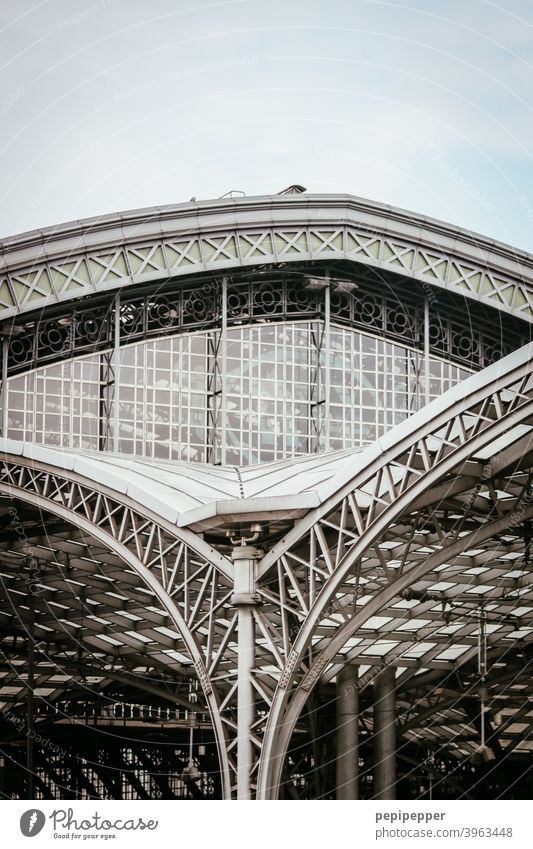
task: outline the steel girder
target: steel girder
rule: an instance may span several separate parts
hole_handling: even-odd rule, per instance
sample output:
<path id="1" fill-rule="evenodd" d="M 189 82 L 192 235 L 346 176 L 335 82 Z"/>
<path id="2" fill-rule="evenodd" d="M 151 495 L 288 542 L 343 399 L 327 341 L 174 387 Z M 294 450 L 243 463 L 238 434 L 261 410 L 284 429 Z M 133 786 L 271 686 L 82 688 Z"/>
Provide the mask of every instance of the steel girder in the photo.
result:
<path id="1" fill-rule="evenodd" d="M 380 662 L 409 668 L 409 645 L 429 644 L 420 660 L 421 668 L 446 667 L 448 661 L 440 657 L 450 616 L 459 618 L 479 605 L 479 596 L 471 593 L 469 569 L 482 569 L 495 617 L 528 603 L 532 590 L 530 570 L 524 566 L 518 577 L 509 575 L 509 553 L 519 557 L 525 545 L 523 528 L 533 517 L 529 472 L 533 450 L 529 430 L 533 415 L 533 377 L 530 370 L 533 346 L 528 346 L 459 386 L 406 421 L 378 443 L 346 460 L 341 481 L 325 492 L 320 507 L 307 513 L 267 554 L 256 553 L 255 579 L 246 602 L 256 645 L 250 682 L 255 704 L 249 734 L 253 754 L 250 783 L 257 786 L 258 799 L 276 796 L 285 752 L 303 706 L 318 679 L 332 675 L 344 662 Z M 178 527 L 125 496 L 73 472 L 13 454 L 3 458 L 0 470 L 0 492 L 65 520 L 112 553 L 153 592 L 183 640 L 208 705 L 218 743 L 225 797 L 234 795 L 238 728 L 239 601 L 235 597 L 235 565 L 191 531 Z M 392 641 L 391 652 L 358 654 L 357 643 L 371 635 L 364 625 L 384 611 L 386 621 L 374 624 L 376 647 Z M 408 618 L 427 617 L 425 626 L 407 632 L 407 641 L 396 640 Z M 514 646 L 521 629 L 506 624 L 496 636 Z M 468 623 L 462 630 L 469 654 L 472 629 Z M 443 591 L 441 584 L 447 580 L 454 592 Z M 268 525 L 268 510 L 259 522 Z M 360 687 L 371 680 L 361 676 Z"/>

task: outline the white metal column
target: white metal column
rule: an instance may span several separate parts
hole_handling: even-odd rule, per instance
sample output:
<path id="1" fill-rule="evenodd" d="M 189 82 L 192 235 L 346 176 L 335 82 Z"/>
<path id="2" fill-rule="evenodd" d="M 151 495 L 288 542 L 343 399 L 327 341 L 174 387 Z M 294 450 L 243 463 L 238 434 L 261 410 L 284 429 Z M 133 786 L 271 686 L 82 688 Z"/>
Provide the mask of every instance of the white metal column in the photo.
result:
<path id="1" fill-rule="evenodd" d="M 430 348 L 429 325 L 429 301 L 427 295 L 426 295 L 424 303 L 424 372 L 425 394 L 425 399 L 424 403 L 427 405 L 430 400 Z"/>
<path id="2" fill-rule="evenodd" d="M 2 341 L 2 372 L 1 395 L 1 404 L 2 408 L 1 415 L 1 434 L 5 439 L 8 435 L 8 366 L 9 344 L 9 336 L 5 335 Z"/>
<path id="3" fill-rule="evenodd" d="M 330 450 L 330 410 L 331 388 L 331 287 L 328 274 L 328 282 L 324 291 L 324 343 L 323 347 L 324 357 L 324 448 L 325 452 Z"/>
<path id="4" fill-rule="evenodd" d="M 255 582 L 256 562 L 263 552 L 249 545 L 240 545 L 233 550 L 232 557 L 234 564 L 234 592 L 231 602 L 238 607 L 238 672 L 237 695 L 237 800 L 252 800 L 251 774 L 253 766 L 252 726 L 255 718 L 255 701 L 252 677 L 255 660 L 255 625 L 253 609 L 258 600 L 255 594 Z"/>
<path id="5" fill-rule="evenodd" d="M 220 434 L 220 461 L 223 466 L 226 464 L 227 448 L 227 347 L 227 277 L 222 278 L 222 298 L 221 335 L 220 339 L 221 353 L 221 364 L 220 368 L 221 388 L 221 398 L 219 422 Z"/>
<path id="6" fill-rule="evenodd" d="M 120 398 L 120 358 L 121 354 L 120 349 L 120 310 L 121 306 L 120 291 L 116 295 L 115 300 L 114 323 L 114 390 L 113 401 L 114 405 L 113 410 L 113 439 L 112 443 L 114 452 L 118 454 L 119 448 L 119 440 L 120 418 L 119 406 Z"/>

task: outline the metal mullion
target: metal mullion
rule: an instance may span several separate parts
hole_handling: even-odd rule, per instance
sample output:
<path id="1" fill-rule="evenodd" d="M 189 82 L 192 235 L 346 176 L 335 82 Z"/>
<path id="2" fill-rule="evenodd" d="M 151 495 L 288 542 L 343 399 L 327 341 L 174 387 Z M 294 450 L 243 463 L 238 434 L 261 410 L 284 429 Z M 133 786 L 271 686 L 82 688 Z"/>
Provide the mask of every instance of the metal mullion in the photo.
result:
<path id="1" fill-rule="evenodd" d="M 328 283 L 324 290 L 324 335 L 323 339 L 324 363 L 324 451 L 330 451 L 330 405 L 331 383 L 330 369 L 331 359 L 331 329 L 330 324 L 331 302 L 331 290 L 329 280 L 329 273 L 327 271 Z"/>
<path id="2" fill-rule="evenodd" d="M 205 441 L 205 462 L 217 464 L 217 440 L 220 424 L 220 412 L 218 380 L 220 373 L 218 362 L 221 338 L 220 330 L 216 328 L 207 334 L 205 354 L 206 360 L 206 382 L 207 392 L 206 415 L 207 419 Z"/>
<path id="3" fill-rule="evenodd" d="M 74 443 L 75 439 L 73 421 L 74 417 L 73 412 L 74 384 L 74 362 L 70 360 L 69 367 L 69 386 L 68 409 L 69 433 L 69 446 L 71 449 L 75 447 Z"/>
<path id="4" fill-rule="evenodd" d="M 113 449 L 114 453 L 118 453 L 119 447 L 119 438 L 120 416 L 119 410 L 120 392 L 120 369 L 121 365 L 120 360 L 121 355 L 120 340 L 120 319 L 121 297 L 119 289 L 115 297 L 114 320 L 114 382 L 113 405 Z"/>
<path id="5" fill-rule="evenodd" d="M 222 360 L 220 372 L 221 388 L 221 400 L 219 416 L 221 420 L 220 425 L 221 429 L 220 438 L 220 458 L 222 466 L 225 466 L 227 461 L 227 281 L 227 277 L 223 277 L 221 295 L 222 299 L 221 308 L 221 326 L 220 343 L 222 347 Z"/>
<path id="6" fill-rule="evenodd" d="M 7 438 L 8 432 L 8 365 L 9 343 L 9 336 L 4 336 L 2 343 L 2 371 L 1 394 L 2 411 L 1 416 L 1 435 L 5 438 Z"/>

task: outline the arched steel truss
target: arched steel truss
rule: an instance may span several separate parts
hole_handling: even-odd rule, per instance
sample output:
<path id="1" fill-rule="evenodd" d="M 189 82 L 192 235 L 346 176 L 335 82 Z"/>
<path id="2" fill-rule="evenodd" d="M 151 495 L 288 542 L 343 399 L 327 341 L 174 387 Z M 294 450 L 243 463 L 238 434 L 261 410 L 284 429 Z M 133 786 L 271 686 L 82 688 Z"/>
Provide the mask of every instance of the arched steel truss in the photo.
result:
<path id="1" fill-rule="evenodd" d="M 533 516 L 533 496 L 531 488 L 533 401 L 532 346 L 528 346 L 468 380 L 412 417 L 379 442 L 345 460 L 342 471 L 319 488 L 320 507 L 305 513 L 266 553 L 252 549 L 246 587 L 223 542 L 218 551 L 189 529 L 179 527 L 119 492 L 58 465 L 10 453 L 3 457 L 0 472 L 0 493 L 61 517 L 112 553 L 151 590 L 179 634 L 202 687 L 218 741 L 225 797 L 235 795 L 239 748 L 243 734 L 239 708 L 243 652 L 253 651 L 246 684 L 254 697 L 247 735 L 250 791 L 255 786 L 257 798 L 275 798 L 290 737 L 307 698 L 318 680 L 331 680 L 343 663 L 398 666 L 410 675 L 412 646 L 423 647 L 414 658 L 417 669 L 448 668 L 449 621 L 461 623 L 454 640 L 465 639 L 465 654 L 452 663 L 463 664 L 473 655 L 471 614 L 480 606 L 476 588 L 482 584 L 495 626 L 492 643 L 508 647 L 529 642 L 533 595 L 529 560 L 514 574 L 508 556 L 522 558 L 526 544 L 524 528 Z M 220 527 L 246 534 L 252 521 L 268 534 L 269 512 L 246 514 L 246 501 L 222 503 L 217 518 Z M 254 646 L 242 646 L 244 620 Z M 359 687 L 369 685 L 373 672 L 358 677 Z M 405 630 L 413 618 L 425 625 Z M 526 611 L 511 623 L 517 605 Z"/>
<path id="2" fill-rule="evenodd" d="M 494 368 L 485 372 L 486 383 L 466 394 L 453 404 L 432 404 L 423 415 L 416 417 L 366 452 L 368 460 L 347 486 L 325 501 L 320 508 L 301 520 L 285 540 L 265 557 L 260 569 L 263 575 L 275 563 L 294 579 L 294 563 L 305 561 L 308 575 L 314 575 L 312 591 L 300 592 L 304 621 L 286 656 L 286 663 L 272 700 L 259 763 L 258 796 L 265 799 L 276 793 L 284 756 L 297 719 L 312 687 L 359 628 L 441 566 L 454 563 L 456 557 L 533 517 L 529 470 L 532 446 L 529 428 L 519 429 L 533 414 L 531 355 L 530 347 L 521 351 L 521 361 L 515 367 L 511 356 L 500 374 Z M 456 503 L 448 529 L 439 515 L 443 504 L 471 491 L 461 508 Z M 495 479 L 509 499 L 505 505 L 495 492 Z M 497 465 L 484 476 L 485 458 Z M 358 595 L 370 593 L 365 604 L 358 603 Z M 302 557 L 302 540 L 307 536 L 306 556 Z M 453 399 L 454 391 L 439 399 L 443 402 Z M 433 534 L 420 533 L 429 522 Z M 389 541 L 397 541 L 390 552 Z M 318 556 L 322 568 L 315 569 Z M 445 581 L 446 570 L 439 576 Z"/>
<path id="3" fill-rule="evenodd" d="M 216 607 L 203 608 L 218 594 L 229 598 L 230 563 L 203 542 L 201 538 L 186 530 L 180 531 L 160 517 L 152 516 L 123 497 L 99 487 L 97 491 L 71 472 L 66 474 L 37 463 L 27 466 L 7 456 L 2 461 L 0 492 L 11 499 L 19 498 L 24 502 L 71 522 L 79 530 L 117 556 L 152 592 L 181 638 L 202 687 L 217 741 L 223 779 L 229 779 L 227 747 L 216 694 L 211 686 L 205 663 L 211 660 L 211 646 L 207 646 L 205 655 L 197 632 L 205 618 L 216 616 Z M 224 788 L 225 796 L 231 793 L 227 784 Z M 218 584 L 225 581 L 227 587 L 219 588 Z"/>

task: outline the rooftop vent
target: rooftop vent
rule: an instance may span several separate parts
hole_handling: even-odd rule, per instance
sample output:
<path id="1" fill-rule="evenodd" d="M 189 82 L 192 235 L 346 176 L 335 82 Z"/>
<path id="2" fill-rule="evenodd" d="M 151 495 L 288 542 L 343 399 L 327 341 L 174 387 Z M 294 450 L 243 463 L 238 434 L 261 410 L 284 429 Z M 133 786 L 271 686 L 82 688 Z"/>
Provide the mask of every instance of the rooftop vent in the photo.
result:
<path id="1" fill-rule="evenodd" d="M 293 195 L 305 193 L 307 191 L 306 187 L 297 184 L 293 184 L 284 189 L 277 194 L 282 195 Z"/>

